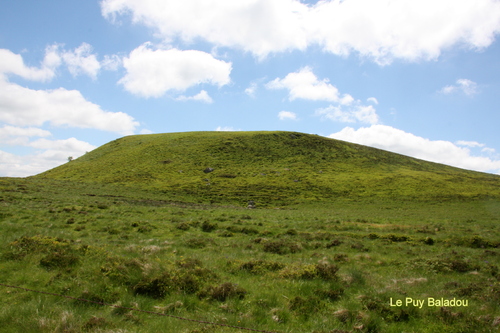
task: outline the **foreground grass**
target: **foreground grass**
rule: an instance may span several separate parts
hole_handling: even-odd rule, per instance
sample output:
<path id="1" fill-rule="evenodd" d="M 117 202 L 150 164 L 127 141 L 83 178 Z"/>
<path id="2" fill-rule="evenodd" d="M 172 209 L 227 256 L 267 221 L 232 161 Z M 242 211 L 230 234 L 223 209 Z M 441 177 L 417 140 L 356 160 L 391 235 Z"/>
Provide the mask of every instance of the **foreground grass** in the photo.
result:
<path id="1" fill-rule="evenodd" d="M 495 199 L 414 201 L 379 198 L 336 199 L 319 204 L 307 203 L 276 209 L 245 209 L 241 207 L 175 202 L 156 192 L 130 187 L 40 179 L 4 179 L 0 180 L 0 282 L 8 284 L 118 305 L 200 320 L 271 331 L 292 332 L 496 332 L 500 324 L 500 201 Z M 163 317 L 18 290 L 0 287 L 3 303 L 0 313 L 2 332 L 234 332 L 239 330 Z M 457 299 L 468 301 L 468 306 L 390 306 L 409 297 L 414 300 Z"/>

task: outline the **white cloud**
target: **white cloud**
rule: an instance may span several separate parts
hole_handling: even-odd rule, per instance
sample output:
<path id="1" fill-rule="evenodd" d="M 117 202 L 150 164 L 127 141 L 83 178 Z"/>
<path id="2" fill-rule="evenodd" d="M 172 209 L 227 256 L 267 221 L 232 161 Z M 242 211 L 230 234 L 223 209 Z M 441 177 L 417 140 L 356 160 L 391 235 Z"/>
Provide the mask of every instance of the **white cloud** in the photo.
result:
<path id="1" fill-rule="evenodd" d="M 367 99 L 367 101 L 376 105 L 380 104 L 379 103 L 378 101 L 375 97 L 371 97 Z"/>
<path id="2" fill-rule="evenodd" d="M 241 131 L 238 129 L 234 129 L 233 127 L 227 126 L 218 126 L 216 129 L 216 131 Z"/>
<path id="3" fill-rule="evenodd" d="M 0 142 L 7 145 L 26 145 L 28 142 L 30 137 L 46 137 L 51 136 L 51 132 L 41 129 L 32 127 L 24 128 L 5 125 L 0 129 Z"/>
<path id="4" fill-rule="evenodd" d="M 375 109 L 371 105 L 367 106 L 364 106 L 358 103 L 350 107 L 340 106 L 336 106 L 330 105 L 329 107 L 316 110 L 316 115 L 321 116 L 327 119 L 334 121 L 351 123 L 358 122 L 362 122 L 372 124 L 378 123 L 379 119 Z"/>
<path id="5" fill-rule="evenodd" d="M 9 50 L 5 49 L 0 49 L 0 76 L 3 74 L 12 74 L 20 76 L 28 80 L 45 82 L 50 80 L 55 76 L 55 72 L 61 61 L 57 51 L 57 45 L 46 47 L 44 60 L 42 62 L 40 68 L 30 67 L 26 66 L 21 55 L 15 54 Z"/>
<path id="6" fill-rule="evenodd" d="M 81 74 L 87 75 L 94 79 L 96 78 L 99 71 L 101 67 L 101 65 L 97 59 L 96 55 L 92 54 L 92 46 L 86 43 L 82 43 L 78 48 L 76 48 L 72 51 L 66 51 L 61 54 L 61 56 L 68 68 L 71 74 L 75 77 Z"/>
<path id="7" fill-rule="evenodd" d="M 486 145 L 477 142 L 475 141 L 468 141 L 460 140 L 456 142 L 457 145 L 471 147 L 483 147 Z"/>
<path id="8" fill-rule="evenodd" d="M 86 152 L 95 149 L 96 147 L 86 142 L 73 138 L 62 140 L 55 140 L 39 139 L 32 142 L 24 143 L 25 146 L 34 148 L 37 150 L 30 154 L 22 156 L 0 151 L 0 175 L 7 177 L 24 177 L 34 175 L 55 167 L 66 162 L 69 156 L 76 158 L 82 155 Z"/>
<path id="9" fill-rule="evenodd" d="M 103 60 L 101 61 L 101 65 L 104 69 L 112 71 L 116 71 L 121 65 L 122 67 L 122 59 L 117 55 L 105 55 Z"/>
<path id="10" fill-rule="evenodd" d="M 439 92 L 443 94 L 450 94 L 459 91 L 463 92 L 466 95 L 470 97 L 478 93 L 477 83 L 467 79 L 459 79 L 456 81 L 456 85 L 449 85 L 442 88 Z"/>
<path id="11" fill-rule="evenodd" d="M 257 88 L 257 83 L 253 82 L 252 82 L 249 87 L 245 89 L 245 93 L 254 99 Z"/>
<path id="12" fill-rule="evenodd" d="M 213 100 L 208 94 L 205 90 L 201 90 L 200 93 L 197 94 L 193 96 L 186 96 L 182 95 L 176 98 L 176 100 L 181 101 L 188 101 L 190 100 L 199 101 L 210 104 L 211 103 L 213 103 Z"/>
<path id="13" fill-rule="evenodd" d="M 112 20 L 118 15 L 131 14 L 133 22 L 151 27 L 168 42 L 177 38 L 187 42 L 201 39 L 218 46 L 233 47 L 252 53 L 261 59 L 271 53 L 293 50 L 305 50 L 308 46 L 316 45 L 333 54 L 345 56 L 352 52 L 371 58 L 380 64 L 387 64 L 396 58 L 414 61 L 422 59 L 436 59 L 442 51 L 456 45 L 464 45 L 471 49 L 480 49 L 489 46 L 500 31 L 500 3 L 495 0 L 458 1 L 450 0 L 397 0 L 329 0 L 319 1 L 312 5 L 303 3 L 298 0 L 250 0 L 238 1 L 216 0 L 192 0 L 188 1 L 168 0 L 102 0 L 101 4 L 102 14 Z"/>
<path id="14" fill-rule="evenodd" d="M 284 79 L 277 78 L 274 80 L 267 83 L 265 88 L 272 89 L 289 89 L 289 99 L 292 101 L 296 99 L 304 99 L 318 101 L 325 101 L 338 102 L 344 104 L 350 104 L 354 99 L 349 95 L 344 95 L 342 98 L 337 88 L 330 84 L 328 79 L 319 80 L 309 67 L 304 67 L 297 72 L 289 73 Z"/>
<path id="15" fill-rule="evenodd" d="M 195 50 L 190 50 L 184 51 L 176 49 L 172 49 L 164 50 L 160 49 L 152 50 L 149 42 L 140 46 L 131 52 L 129 56 L 123 59 L 123 64 L 128 73 L 118 82 L 124 86 L 126 90 L 136 95 L 144 97 L 160 97 L 166 92 L 172 90 L 183 91 L 190 87 L 203 83 L 207 83 L 222 86 L 227 84 L 231 81 L 229 76 L 232 68 L 232 64 L 224 61 L 218 60 L 208 53 Z"/>
<path id="16" fill-rule="evenodd" d="M 364 106 L 360 100 L 355 100 L 351 95 L 347 94 L 341 95 L 338 89 L 334 86 L 330 84 L 328 79 L 319 80 L 309 67 L 305 67 L 296 72 L 290 73 L 283 79 L 277 78 L 269 82 L 265 85 L 267 89 L 287 89 L 289 92 L 289 100 L 302 99 L 317 101 L 327 101 L 336 103 L 336 105 L 330 105 L 329 107 L 316 110 L 315 114 L 334 121 L 345 122 L 356 122 L 358 121 L 373 124 L 378 123 L 379 119 L 375 109 L 372 105 Z M 376 101 L 375 97 L 370 97 L 370 101 Z"/>
<path id="17" fill-rule="evenodd" d="M 111 112 L 103 111 L 100 106 L 86 100 L 78 90 L 67 90 L 63 88 L 51 90 L 33 90 L 11 83 L 0 77 L 0 121 L 16 126 L 40 126 L 47 122 L 54 126 L 64 126 L 84 128 L 91 128 L 125 134 L 132 134 L 139 123 L 135 121 L 131 116 L 121 112 Z"/>
<path id="18" fill-rule="evenodd" d="M 482 156 L 474 156 L 468 148 L 460 147 L 453 143 L 448 141 L 438 140 L 430 140 L 389 126 L 381 125 L 373 125 L 369 127 L 360 128 L 356 130 L 350 127 L 347 127 L 336 133 L 331 134 L 329 137 L 336 139 L 347 141 L 378 148 L 414 157 L 430 161 L 467 169 L 485 172 L 500 172 L 500 160 Z"/>
<path id="19" fill-rule="evenodd" d="M 295 113 L 287 111 L 280 111 L 278 114 L 278 118 L 281 120 L 297 120 L 297 115 Z"/>

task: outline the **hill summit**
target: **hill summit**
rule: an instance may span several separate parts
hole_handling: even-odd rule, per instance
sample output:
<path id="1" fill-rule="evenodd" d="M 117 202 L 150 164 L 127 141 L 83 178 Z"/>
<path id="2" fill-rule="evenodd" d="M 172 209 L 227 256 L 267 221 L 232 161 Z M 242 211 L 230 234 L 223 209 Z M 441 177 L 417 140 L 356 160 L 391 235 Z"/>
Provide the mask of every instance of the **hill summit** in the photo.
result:
<path id="1" fill-rule="evenodd" d="M 126 136 L 108 143 L 75 160 L 35 176 L 37 178 L 65 179 L 71 181 L 120 184 L 160 191 L 170 198 L 192 198 L 199 201 L 208 201 L 213 203 L 254 201 L 263 205 L 281 205 L 299 201 L 328 200 L 335 198 L 359 198 L 376 197 L 418 200 L 469 199 L 492 196 L 500 198 L 500 177 L 425 161 L 378 149 L 304 133 L 276 131 L 254 132 L 190 132 Z"/>

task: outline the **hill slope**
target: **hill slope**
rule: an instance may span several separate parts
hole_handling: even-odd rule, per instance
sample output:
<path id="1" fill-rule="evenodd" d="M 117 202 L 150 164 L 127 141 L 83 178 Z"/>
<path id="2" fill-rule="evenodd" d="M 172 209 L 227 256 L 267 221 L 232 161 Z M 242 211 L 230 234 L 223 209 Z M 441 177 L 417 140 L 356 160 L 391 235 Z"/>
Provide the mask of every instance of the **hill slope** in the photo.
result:
<path id="1" fill-rule="evenodd" d="M 133 185 L 164 192 L 166 196 L 179 198 L 194 197 L 199 201 L 245 203 L 249 200 L 254 200 L 260 205 L 281 205 L 295 201 L 322 200 L 343 197 L 356 198 L 371 197 L 430 200 L 456 198 L 462 199 L 493 196 L 500 197 L 500 176 L 464 170 L 421 160 L 377 149 L 313 135 L 291 132 L 187 132 L 128 136 L 108 143 L 77 159 L 33 177 L 38 178 L 65 179 L 75 181 Z"/>

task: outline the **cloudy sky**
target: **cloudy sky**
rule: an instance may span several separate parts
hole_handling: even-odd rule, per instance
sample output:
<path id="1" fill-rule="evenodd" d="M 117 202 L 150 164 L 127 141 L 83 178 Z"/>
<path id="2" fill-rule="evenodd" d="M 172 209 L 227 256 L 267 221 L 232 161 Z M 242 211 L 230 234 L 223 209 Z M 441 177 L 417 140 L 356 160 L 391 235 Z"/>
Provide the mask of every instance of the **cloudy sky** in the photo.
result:
<path id="1" fill-rule="evenodd" d="M 33 175 L 66 162 L 69 156 L 77 157 L 123 135 L 191 131 L 289 130 L 315 134 L 362 144 L 463 168 L 500 174 L 500 2 L 496 0 L 180 0 L 22 0 L 2 0 L 0 9 L 0 176 L 26 176 Z"/>

